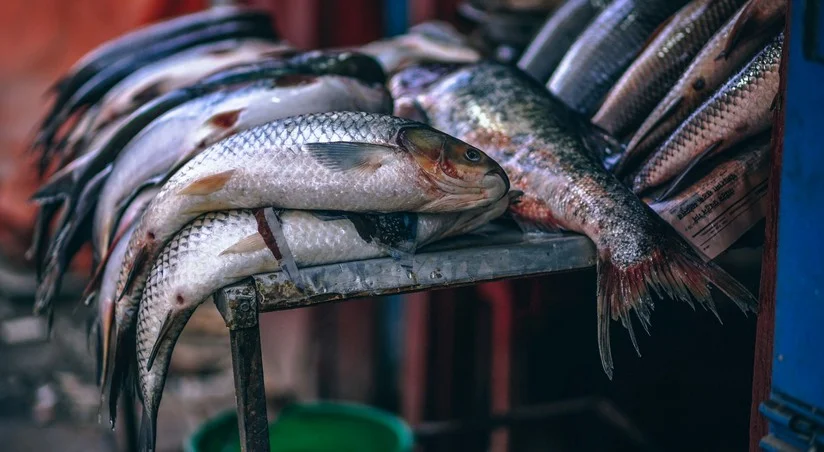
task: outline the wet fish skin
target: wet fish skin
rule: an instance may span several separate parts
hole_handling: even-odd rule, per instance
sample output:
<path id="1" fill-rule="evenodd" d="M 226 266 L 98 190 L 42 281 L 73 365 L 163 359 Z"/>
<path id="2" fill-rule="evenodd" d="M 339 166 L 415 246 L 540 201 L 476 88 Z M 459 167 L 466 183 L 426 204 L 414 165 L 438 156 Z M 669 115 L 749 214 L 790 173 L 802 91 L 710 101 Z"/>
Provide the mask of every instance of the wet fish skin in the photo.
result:
<path id="1" fill-rule="evenodd" d="M 568 0 L 552 13 L 529 45 L 524 51 L 517 64 L 519 68 L 540 82 L 546 82 L 555 70 L 573 43 L 595 17 L 609 4 L 611 0 Z"/>
<path id="2" fill-rule="evenodd" d="M 548 82 L 547 87 L 553 94 L 577 112 L 588 116 L 592 115 L 611 87 L 638 54 L 655 29 L 687 2 L 687 0 L 615 0 L 595 18 L 573 44 Z"/>
<path id="3" fill-rule="evenodd" d="M 664 28 L 633 62 L 611 90 L 598 111 L 592 119 L 593 123 L 616 137 L 623 137 L 635 130 L 670 89 L 693 58 L 720 27 L 744 4 L 746 0 L 693 0 L 678 11 Z"/>
<path id="4" fill-rule="evenodd" d="M 509 210 L 523 222 L 545 229 L 561 229 L 583 233 L 594 242 L 598 251 L 598 335 L 603 367 L 608 376 L 612 376 L 613 366 L 609 337 L 609 318 L 621 320 L 635 343 L 630 312 L 635 312 L 644 328 L 648 328 L 652 306 L 652 291 L 690 302 L 694 299 L 712 309 L 714 305 L 707 286 L 710 282 L 720 288 L 743 310 L 752 310 L 756 300 L 745 288 L 712 262 L 705 263 L 675 231 L 594 159 L 590 157 L 563 106 L 527 75 L 507 66 L 485 63 L 461 69 L 443 79 L 418 99 L 432 125 L 483 149 L 503 166 L 510 178 L 513 188 L 524 191 L 523 198 Z"/>
<path id="5" fill-rule="evenodd" d="M 192 84 L 204 77 L 226 68 L 259 60 L 274 52 L 285 50 L 289 48 L 286 44 L 252 38 L 250 39 L 227 40 L 204 44 L 175 54 L 141 68 L 119 82 L 100 100 L 101 112 L 90 130 L 95 130 L 108 121 L 130 113 L 143 104 L 166 92 Z"/>
<path id="6" fill-rule="evenodd" d="M 787 0 L 751 0 L 739 10 L 706 44 L 696 56 L 676 83 L 636 131 L 627 145 L 626 150 L 615 169 L 616 174 L 624 176 L 653 151 L 693 112 L 710 96 L 737 71 L 751 59 L 779 30 L 787 8 Z M 740 38 L 737 43 L 725 57 L 719 58 L 733 36 L 734 31 L 741 28 L 740 23 L 750 24 L 746 28 L 753 30 Z"/>
<path id="7" fill-rule="evenodd" d="M 665 183 L 683 172 L 694 162 L 708 152 L 715 155 L 754 135 L 769 129 L 772 123 L 772 107 L 779 90 L 779 66 L 783 41 L 782 32 L 741 70 L 726 83 L 683 123 L 645 163 L 633 181 L 633 192 L 640 193 Z"/>
<path id="8" fill-rule="evenodd" d="M 172 351 L 181 331 L 196 308 L 215 291 L 254 274 L 279 270 L 279 264 L 260 238 L 254 213 L 247 210 L 208 213 L 185 227 L 168 243 L 153 269 L 140 303 L 137 325 L 138 382 L 144 404 L 144 415 L 141 426 L 141 442 L 147 447 L 154 444 L 156 416 L 161 399 Z M 312 212 L 286 211 L 282 213 L 284 234 L 300 267 L 373 258 L 387 255 L 387 250 L 375 243 L 364 240 L 352 222 L 346 219 L 322 220 Z M 503 198 L 491 206 L 461 213 L 443 214 L 409 214 L 417 224 L 416 244 L 422 245 L 447 236 L 473 229 L 504 213 L 510 198 Z M 257 247 L 250 246 L 251 238 L 257 238 Z"/>
<path id="9" fill-rule="evenodd" d="M 294 77 L 280 84 L 277 80 L 256 82 L 236 89 L 215 92 L 188 102 L 166 113 L 148 125 L 121 151 L 114 163 L 113 171 L 99 199 L 95 216 L 94 248 L 99 251 L 108 249 L 111 234 L 120 206 L 124 204 L 132 194 L 142 186 L 162 184 L 175 170 L 199 152 L 217 141 L 230 135 L 267 122 L 291 116 L 332 111 L 361 111 L 377 113 L 391 113 L 392 100 L 385 88 L 379 85 L 371 86 L 350 78 L 330 75 Z"/>

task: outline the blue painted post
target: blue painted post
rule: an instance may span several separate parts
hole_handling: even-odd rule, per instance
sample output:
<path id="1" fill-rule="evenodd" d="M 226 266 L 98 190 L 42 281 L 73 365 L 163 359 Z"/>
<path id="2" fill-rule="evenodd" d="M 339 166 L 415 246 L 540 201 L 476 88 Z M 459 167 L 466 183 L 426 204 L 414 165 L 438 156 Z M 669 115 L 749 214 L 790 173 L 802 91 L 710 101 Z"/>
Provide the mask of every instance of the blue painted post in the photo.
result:
<path id="1" fill-rule="evenodd" d="M 803 451 L 824 449 L 824 264 L 824 242 L 821 238 L 824 218 L 824 142 L 821 138 L 824 125 L 824 5 L 822 0 L 792 1 L 786 95 L 784 105 L 785 127 L 778 221 L 775 334 L 771 398 L 761 405 L 761 411 L 770 422 L 770 434 L 761 441 L 761 448 L 770 451 Z"/>

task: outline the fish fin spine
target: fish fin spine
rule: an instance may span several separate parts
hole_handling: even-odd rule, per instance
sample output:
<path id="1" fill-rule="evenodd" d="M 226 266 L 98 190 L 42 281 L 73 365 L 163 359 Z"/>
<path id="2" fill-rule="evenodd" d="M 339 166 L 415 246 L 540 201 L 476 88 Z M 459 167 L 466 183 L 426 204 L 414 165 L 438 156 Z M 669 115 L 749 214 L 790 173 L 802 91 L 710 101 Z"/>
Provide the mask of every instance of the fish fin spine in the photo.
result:
<path id="1" fill-rule="evenodd" d="M 253 233 L 241 239 L 234 244 L 222 251 L 219 255 L 235 254 L 239 254 L 259 251 L 268 248 L 262 236 L 258 233 Z"/>
<path id="2" fill-rule="evenodd" d="M 383 160 L 389 152 L 394 151 L 391 147 L 369 143 L 345 142 L 330 142 L 328 143 L 307 143 L 303 145 L 303 149 L 311 154 L 323 166 L 333 171 L 352 171 L 366 175 L 373 173 L 381 166 Z"/>
<path id="3" fill-rule="evenodd" d="M 659 298 L 666 297 L 683 301 L 694 308 L 693 300 L 710 311 L 720 320 L 710 290 L 710 284 L 714 285 L 724 293 L 744 312 L 755 311 L 757 302 L 754 296 L 740 283 L 713 262 L 706 262 L 673 231 L 668 231 L 672 235 L 638 262 L 620 267 L 613 263 L 608 249 L 600 249 L 597 264 L 598 281 L 597 289 L 598 344 L 603 368 L 607 375 L 612 378 L 614 367 L 610 342 L 610 320 L 619 320 L 628 331 L 633 344 L 640 355 L 629 312 L 634 312 L 644 330 L 649 334 L 650 316 L 654 308 L 652 292 Z"/>

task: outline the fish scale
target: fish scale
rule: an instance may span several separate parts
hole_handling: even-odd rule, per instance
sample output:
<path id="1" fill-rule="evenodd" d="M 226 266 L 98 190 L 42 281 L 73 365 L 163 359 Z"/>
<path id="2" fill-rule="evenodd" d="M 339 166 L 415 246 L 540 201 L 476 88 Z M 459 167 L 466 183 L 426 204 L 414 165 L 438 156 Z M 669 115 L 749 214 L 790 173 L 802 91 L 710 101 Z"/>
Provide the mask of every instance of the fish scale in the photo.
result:
<path id="1" fill-rule="evenodd" d="M 279 263 L 265 246 L 257 230 L 257 223 L 253 212 L 245 209 L 210 213 L 197 218 L 172 238 L 154 264 L 141 300 L 136 328 L 137 339 L 138 383 L 144 405 L 140 439 L 142 448 L 150 449 L 154 445 L 156 416 L 174 346 L 189 317 L 200 304 L 218 289 L 256 273 L 278 271 Z M 284 234 L 297 262 L 301 267 L 386 256 L 389 251 L 375 241 L 366 241 L 351 220 L 345 219 L 328 220 L 306 211 L 283 211 L 282 216 Z M 442 214 L 407 214 L 418 224 L 412 240 L 419 246 L 444 237 L 471 230 L 504 213 L 511 199 L 511 195 L 490 206 L 460 213 Z M 242 252 L 228 252 L 237 244 L 251 236 L 259 239 L 256 248 L 247 248 Z"/>
<path id="2" fill-rule="evenodd" d="M 779 88 L 779 66 L 783 41 L 783 33 L 777 37 L 737 74 L 724 85 L 688 118 L 648 160 L 633 180 L 633 189 L 637 194 L 665 183 L 687 170 L 690 164 L 703 157 L 706 152 L 716 154 L 730 148 L 744 139 L 753 136 L 770 128 L 772 119 L 771 109 Z"/>
<path id="3" fill-rule="evenodd" d="M 595 18 L 573 44 L 560 63 L 547 84 L 548 89 L 571 108 L 584 115 L 591 115 L 614 83 L 631 63 L 655 29 L 680 7 L 687 3 L 687 0 L 615 0 Z"/>
<path id="4" fill-rule="evenodd" d="M 754 55 L 766 45 L 780 29 L 787 5 L 787 0 L 749 0 L 706 44 L 695 57 L 676 83 L 635 132 L 615 168 L 615 173 L 622 177 L 632 170 L 638 170 L 637 165 L 669 137 L 677 128 L 688 117 L 722 85 L 752 59 Z"/>

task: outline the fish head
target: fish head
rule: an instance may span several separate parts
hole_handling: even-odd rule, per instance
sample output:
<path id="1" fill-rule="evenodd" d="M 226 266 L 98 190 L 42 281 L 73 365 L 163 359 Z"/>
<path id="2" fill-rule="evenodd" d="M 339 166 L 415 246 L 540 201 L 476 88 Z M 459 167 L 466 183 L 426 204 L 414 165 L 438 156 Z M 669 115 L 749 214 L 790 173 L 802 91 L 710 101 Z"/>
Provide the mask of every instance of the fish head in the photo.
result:
<path id="1" fill-rule="evenodd" d="M 430 87 L 443 78 L 454 71 L 464 66 L 464 64 L 458 63 L 436 63 L 424 63 L 405 67 L 392 75 L 388 83 L 389 90 L 394 98 L 414 97 L 425 92 Z"/>
<path id="2" fill-rule="evenodd" d="M 509 179 L 501 166 L 479 149 L 433 128 L 421 124 L 402 128 L 398 135 L 398 145 L 412 157 L 426 177 L 440 191 L 441 197 L 423 210 L 432 212 L 457 211 L 488 205 L 502 198 L 509 191 L 510 185 Z"/>

